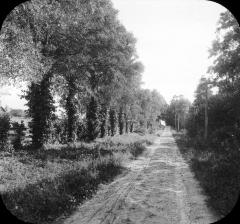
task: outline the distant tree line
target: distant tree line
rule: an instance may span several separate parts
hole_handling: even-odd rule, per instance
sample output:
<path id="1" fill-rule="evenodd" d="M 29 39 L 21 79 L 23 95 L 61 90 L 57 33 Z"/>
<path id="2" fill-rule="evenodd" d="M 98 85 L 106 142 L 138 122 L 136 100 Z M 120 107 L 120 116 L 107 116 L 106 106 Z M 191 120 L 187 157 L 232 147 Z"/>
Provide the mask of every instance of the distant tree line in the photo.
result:
<path id="1" fill-rule="evenodd" d="M 164 113 L 164 118 L 166 121 L 167 125 L 169 125 L 179 131 L 186 128 L 186 126 L 188 115 L 189 109 L 191 105 L 191 102 L 186 98 L 182 95 L 174 95 L 169 105 L 166 110 L 165 115 Z"/>

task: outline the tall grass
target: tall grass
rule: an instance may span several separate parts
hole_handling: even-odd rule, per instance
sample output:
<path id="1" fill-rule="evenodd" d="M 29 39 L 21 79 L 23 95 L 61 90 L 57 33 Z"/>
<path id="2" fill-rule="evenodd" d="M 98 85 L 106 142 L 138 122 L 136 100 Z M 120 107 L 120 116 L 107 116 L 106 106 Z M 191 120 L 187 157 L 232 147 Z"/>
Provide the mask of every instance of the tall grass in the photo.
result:
<path id="1" fill-rule="evenodd" d="M 61 173 L 53 178 L 47 178 L 39 180 L 39 182 L 29 184 L 22 188 L 17 188 L 4 192 L 2 196 L 6 206 L 12 213 L 22 220 L 24 220 L 33 223 L 43 223 L 52 221 L 60 215 L 69 213 L 72 208 L 93 195 L 100 183 L 105 183 L 113 179 L 113 177 L 120 173 L 121 169 L 119 161 L 112 157 L 108 158 L 100 158 L 94 161 L 87 161 L 84 165 L 80 165 Z"/>
<path id="2" fill-rule="evenodd" d="M 44 149 L 37 151 L 17 151 L 8 156 L 2 155 L 0 163 L 4 164 L 4 171 L 0 176 L 4 184 L 5 188 L 1 195 L 8 209 L 19 218 L 25 221 L 33 223 L 48 223 L 52 221 L 62 214 L 71 212 L 74 207 L 92 196 L 96 191 L 100 183 L 106 183 L 110 181 L 123 170 L 122 162 L 131 159 L 136 159 L 145 149 L 145 145 L 152 143 L 153 138 L 149 137 L 140 137 L 136 133 L 131 136 L 118 136 L 90 143 L 77 143 L 71 146 L 65 145 L 47 145 Z"/>

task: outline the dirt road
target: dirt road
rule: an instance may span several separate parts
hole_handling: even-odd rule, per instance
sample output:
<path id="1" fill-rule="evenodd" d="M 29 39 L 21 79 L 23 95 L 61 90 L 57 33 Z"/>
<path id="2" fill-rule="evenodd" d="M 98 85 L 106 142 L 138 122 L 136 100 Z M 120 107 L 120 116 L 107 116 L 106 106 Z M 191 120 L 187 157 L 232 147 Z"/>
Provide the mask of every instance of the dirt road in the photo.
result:
<path id="1" fill-rule="evenodd" d="M 128 165 L 131 170 L 128 174 L 118 179 L 109 185 L 103 185 L 95 197 L 78 208 L 76 212 L 70 217 L 60 222 L 66 224 L 135 224 L 174 223 L 179 224 L 197 223 L 208 224 L 218 220 L 206 205 L 204 196 L 198 183 L 195 179 L 188 166 L 180 154 L 176 144 L 169 128 L 166 128 L 160 137 L 159 137 L 152 146 L 148 147 L 149 153 L 147 157 L 142 157 Z"/>

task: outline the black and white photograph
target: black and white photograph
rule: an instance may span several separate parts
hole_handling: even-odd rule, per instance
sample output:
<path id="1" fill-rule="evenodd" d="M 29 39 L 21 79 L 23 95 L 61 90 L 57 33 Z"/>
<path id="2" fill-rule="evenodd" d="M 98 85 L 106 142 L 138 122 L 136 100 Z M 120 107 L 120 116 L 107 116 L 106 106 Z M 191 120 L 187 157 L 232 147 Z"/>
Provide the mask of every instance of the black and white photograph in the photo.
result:
<path id="1" fill-rule="evenodd" d="M 2 22 L 0 33 L 0 197 L 7 214 L 16 220 L 24 223 L 41 224 L 209 224 L 225 220 L 224 223 L 234 223 L 226 220 L 236 208 L 240 191 L 240 27 L 237 19 L 231 10 L 217 2 L 204 0 L 31 0 L 20 3 L 12 8 Z M 0 209 L 1 218 L 4 210 Z"/>

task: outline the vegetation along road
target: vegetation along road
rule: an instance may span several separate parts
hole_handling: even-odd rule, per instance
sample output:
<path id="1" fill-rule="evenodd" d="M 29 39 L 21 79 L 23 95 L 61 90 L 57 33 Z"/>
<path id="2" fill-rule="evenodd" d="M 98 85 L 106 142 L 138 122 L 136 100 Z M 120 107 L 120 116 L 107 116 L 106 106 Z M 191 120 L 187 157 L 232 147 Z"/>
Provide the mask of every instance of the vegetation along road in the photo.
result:
<path id="1" fill-rule="evenodd" d="M 155 140 L 154 144 L 148 147 L 149 152 L 147 157 L 141 157 L 127 166 L 132 170 L 128 174 L 123 177 L 119 178 L 109 185 L 102 186 L 98 193 L 91 200 L 80 206 L 74 214 L 66 219 L 59 222 L 66 224 L 82 223 L 82 224 L 135 223 L 211 223 L 217 220 L 216 216 L 210 210 L 205 203 L 205 197 L 189 168 L 188 164 L 184 160 L 181 155 L 172 135 L 170 128 L 166 127 L 162 135 Z"/>

